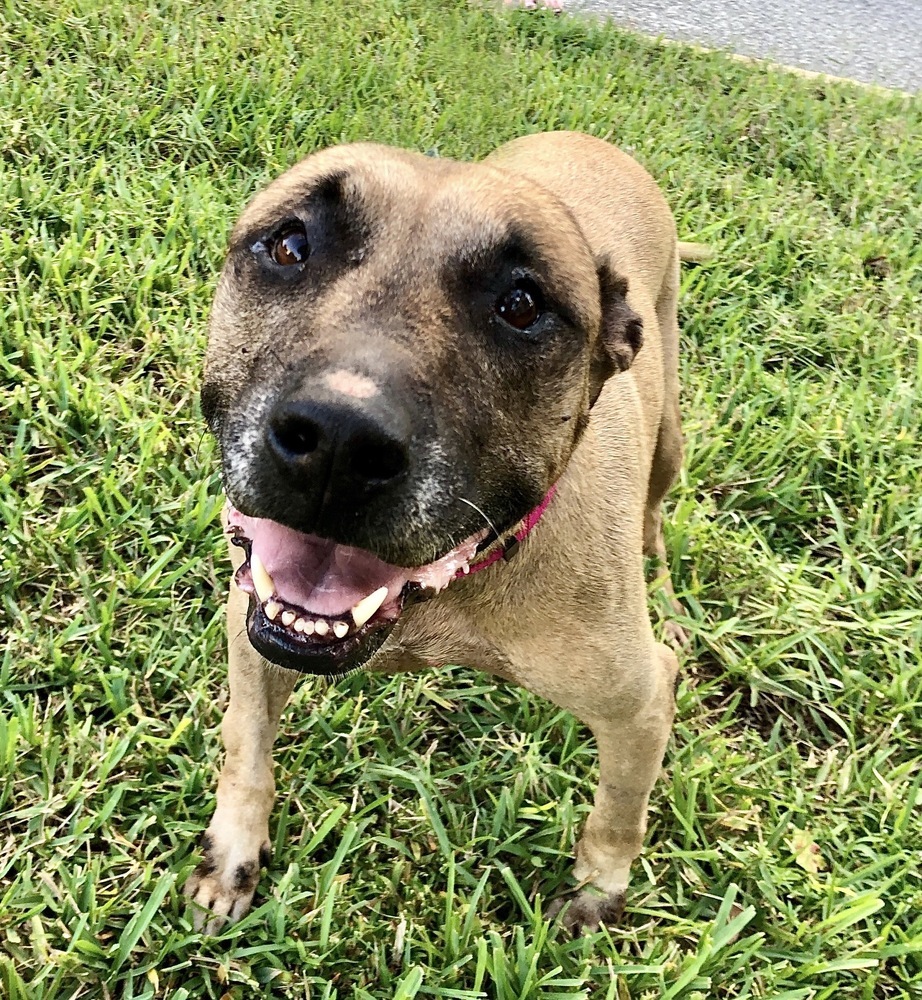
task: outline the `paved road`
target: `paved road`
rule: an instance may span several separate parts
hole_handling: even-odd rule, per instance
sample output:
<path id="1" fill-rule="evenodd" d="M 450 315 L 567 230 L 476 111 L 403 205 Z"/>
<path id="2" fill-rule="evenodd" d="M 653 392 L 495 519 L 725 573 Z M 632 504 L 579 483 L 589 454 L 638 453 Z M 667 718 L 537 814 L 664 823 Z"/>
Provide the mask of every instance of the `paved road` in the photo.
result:
<path id="1" fill-rule="evenodd" d="M 768 58 L 781 63 L 918 93 L 922 91 L 922 0 L 565 0 L 564 10 L 606 14 L 620 24 L 646 34 L 659 35 L 676 40 L 693 41 L 709 47 L 728 48 L 740 54 Z"/>

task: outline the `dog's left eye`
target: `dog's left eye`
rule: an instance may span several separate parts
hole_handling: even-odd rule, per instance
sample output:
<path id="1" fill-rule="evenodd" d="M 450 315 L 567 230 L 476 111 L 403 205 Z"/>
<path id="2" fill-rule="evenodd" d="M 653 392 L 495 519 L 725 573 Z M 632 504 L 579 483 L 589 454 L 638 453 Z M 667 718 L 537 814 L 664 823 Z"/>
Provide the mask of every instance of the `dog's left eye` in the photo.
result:
<path id="1" fill-rule="evenodd" d="M 310 254 L 310 247 L 304 226 L 300 223 L 292 223 L 287 225 L 269 241 L 268 250 L 273 261 L 283 267 L 291 267 L 303 264 Z"/>
<path id="2" fill-rule="evenodd" d="M 516 330 L 525 331 L 534 325 L 541 317 L 543 310 L 543 304 L 540 290 L 534 282 L 528 279 L 518 281 L 498 298 L 494 306 L 496 315 Z"/>

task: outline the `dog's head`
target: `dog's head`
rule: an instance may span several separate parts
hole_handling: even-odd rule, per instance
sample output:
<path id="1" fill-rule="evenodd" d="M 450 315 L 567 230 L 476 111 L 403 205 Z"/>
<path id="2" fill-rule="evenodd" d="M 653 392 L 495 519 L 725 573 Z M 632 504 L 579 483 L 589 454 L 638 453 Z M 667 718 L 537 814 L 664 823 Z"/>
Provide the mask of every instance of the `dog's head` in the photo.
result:
<path id="1" fill-rule="evenodd" d="M 596 261 L 571 213 L 551 192 L 510 172 L 482 164 L 463 164 L 362 143 L 313 154 L 254 198 L 233 231 L 213 310 L 202 403 L 221 448 L 232 539 L 247 551 L 236 582 L 252 595 L 248 626 L 251 643 L 264 657 L 285 667 L 329 675 L 360 666 L 380 647 L 414 589 L 441 590 L 471 561 L 489 526 L 504 532 L 539 503 L 564 470 L 606 377 L 628 366 L 640 344 L 640 320 L 625 303 L 626 285 Z"/>

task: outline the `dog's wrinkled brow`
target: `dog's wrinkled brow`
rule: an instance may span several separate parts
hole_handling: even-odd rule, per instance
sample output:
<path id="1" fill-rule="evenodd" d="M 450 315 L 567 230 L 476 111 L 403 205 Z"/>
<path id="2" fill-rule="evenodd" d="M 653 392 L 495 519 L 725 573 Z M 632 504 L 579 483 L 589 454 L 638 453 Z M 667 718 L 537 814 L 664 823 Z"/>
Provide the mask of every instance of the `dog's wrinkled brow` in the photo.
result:
<path id="1" fill-rule="evenodd" d="M 525 266 L 541 266 L 542 258 L 538 248 L 523 229 L 512 224 L 493 227 L 487 227 L 463 236 L 451 254 L 452 263 L 472 272 L 493 268 L 503 263 Z"/>
<path id="2" fill-rule="evenodd" d="M 332 173 L 311 178 L 306 183 L 294 178 L 287 182 L 284 177 L 277 182 L 270 199 L 261 194 L 253 201 L 231 233 L 230 250 L 247 246 L 269 235 L 285 222 L 294 218 L 298 218 L 317 210 L 329 209 L 342 204 L 347 193 L 348 171 L 339 170 Z"/>

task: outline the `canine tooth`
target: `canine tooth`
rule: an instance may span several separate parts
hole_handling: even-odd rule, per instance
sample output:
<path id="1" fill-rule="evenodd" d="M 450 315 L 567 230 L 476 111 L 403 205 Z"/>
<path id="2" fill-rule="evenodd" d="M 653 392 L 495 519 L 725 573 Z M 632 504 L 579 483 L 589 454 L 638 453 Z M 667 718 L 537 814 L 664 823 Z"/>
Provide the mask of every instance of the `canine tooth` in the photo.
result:
<path id="1" fill-rule="evenodd" d="M 282 623 L 287 627 L 291 626 L 297 616 L 294 612 L 290 611 L 284 611 L 281 617 Z"/>
<path id="2" fill-rule="evenodd" d="M 338 621 L 333 624 L 333 633 L 338 638 L 344 638 L 350 628 L 346 622 Z"/>
<path id="3" fill-rule="evenodd" d="M 382 587 L 377 590 L 356 604 L 352 609 L 352 615 L 356 626 L 359 627 L 363 626 L 381 606 L 386 598 L 388 593 L 388 587 Z"/>
<path id="4" fill-rule="evenodd" d="M 299 633 L 303 633 L 306 625 L 305 619 L 301 618 L 297 618 L 294 623 L 293 627 L 295 631 Z"/>
<path id="5" fill-rule="evenodd" d="M 268 600 L 264 606 L 264 612 L 266 616 L 270 620 L 274 621 L 282 609 L 281 605 L 273 600 Z"/>
<path id="6" fill-rule="evenodd" d="M 324 636 L 329 632 L 329 625 L 325 620 L 321 619 L 315 622 L 314 630 L 317 635 Z"/>
<path id="7" fill-rule="evenodd" d="M 250 564 L 251 574 L 254 586 L 258 599 L 262 602 L 268 601 L 273 595 L 275 591 L 275 586 L 271 577 L 265 567 L 256 553 L 252 552 L 250 558 Z"/>

